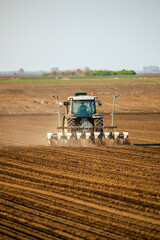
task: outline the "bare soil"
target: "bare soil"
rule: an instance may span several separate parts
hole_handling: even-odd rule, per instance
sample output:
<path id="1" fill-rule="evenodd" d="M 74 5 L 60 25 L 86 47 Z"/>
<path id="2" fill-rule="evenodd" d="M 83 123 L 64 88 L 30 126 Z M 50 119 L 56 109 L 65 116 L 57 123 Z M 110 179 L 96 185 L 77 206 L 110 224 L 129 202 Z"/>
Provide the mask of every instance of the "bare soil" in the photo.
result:
<path id="1" fill-rule="evenodd" d="M 0 83 L 0 114 L 51 114 L 57 112 L 57 107 L 56 100 L 52 98 L 53 94 L 59 96 L 59 101 L 63 101 L 76 92 L 86 92 L 89 94 L 95 93 L 99 98 L 102 102 L 102 106 L 98 111 L 105 113 L 111 113 L 112 109 L 114 95 L 117 93 L 121 93 L 121 97 L 116 100 L 116 113 L 149 113 L 160 112 L 160 84 L 146 84 L 146 80 L 143 81 L 143 84 L 117 85 L 84 85 L 88 83 L 83 80 L 82 82 L 77 80 L 63 83 L 63 85 L 53 82 L 43 81 L 32 83 L 21 82 L 15 83 L 14 81 L 9 83 L 6 81 Z"/>
<path id="2" fill-rule="evenodd" d="M 138 85 L 130 86 L 90 86 L 85 87 L 79 86 L 58 86 L 46 83 L 39 86 L 22 84 L 8 85 L 3 82 L 0 86 L 1 97 L 0 102 L 0 200 L 0 239 L 119 239 L 160 239 L 160 169 L 159 165 L 160 159 L 160 104 L 159 85 L 142 86 Z M 61 101 L 78 90 L 94 91 L 100 97 L 104 104 L 102 109 L 105 125 L 109 125 L 111 121 L 111 116 L 113 97 L 116 92 L 120 92 L 122 96 L 116 102 L 115 124 L 120 132 L 128 130 L 131 142 L 131 146 L 87 147 L 47 147 L 46 133 L 55 131 L 58 123 L 57 118 L 56 102 L 52 98 L 52 93 L 56 92 Z"/>

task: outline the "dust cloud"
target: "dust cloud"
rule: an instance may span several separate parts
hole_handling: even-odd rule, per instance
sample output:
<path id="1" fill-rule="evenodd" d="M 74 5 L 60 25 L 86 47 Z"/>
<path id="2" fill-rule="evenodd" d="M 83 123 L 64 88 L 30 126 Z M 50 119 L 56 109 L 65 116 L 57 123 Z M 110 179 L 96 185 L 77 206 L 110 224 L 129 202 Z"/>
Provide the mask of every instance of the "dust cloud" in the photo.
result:
<path id="1" fill-rule="evenodd" d="M 57 116 L 58 115 L 51 114 L 47 115 L 1 115 L 0 118 L 0 127 L 1 131 L 0 140 L 0 146 L 22 146 L 41 145 L 47 145 L 47 132 L 56 132 L 56 128 L 58 123 Z"/>

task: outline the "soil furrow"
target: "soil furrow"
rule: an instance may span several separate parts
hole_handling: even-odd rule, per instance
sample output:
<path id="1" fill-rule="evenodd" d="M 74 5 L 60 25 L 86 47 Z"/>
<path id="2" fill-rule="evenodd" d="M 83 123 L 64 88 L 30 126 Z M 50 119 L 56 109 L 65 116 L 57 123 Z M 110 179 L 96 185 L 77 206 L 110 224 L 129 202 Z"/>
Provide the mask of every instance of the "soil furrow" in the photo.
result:
<path id="1" fill-rule="evenodd" d="M 126 224 L 125 230 L 121 225 L 123 224 L 121 217 L 119 223 L 119 225 L 115 224 L 112 220 L 112 218 L 110 219 L 111 218 L 106 218 L 105 222 L 104 222 L 106 227 L 108 226 L 106 225 L 112 226 L 112 228 L 115 232 L 115 226 L 119 231 L 119 233 L 122 232 L 122 237 L 124 233 L 124 232 L 128 231 L 128 228 Z M 47 204 L 41 203 L 42 204 L 39 203 L 40 204 L 35 206 L 40 206 L 36 209 L 42 212 L 41 213 L 45 211 L 47 211 L 48 212 L 46 208 L 44 206 Z M 96 218 L 96 223 L 94 220 L 94 229 L 96 226 L 100 229 L 102 227 L 100 227 L 103 222 L 103 218 L 102 220 L 100 216 L 98 218 L 101 219 L 101 223 L 100 226 L 97 221 L 98 220 L 97 218 L 94 214 L 94 218 L 92 220 Z M 136 232 L 140 232 L 145 230 L 143 229 L 147 227 L 146 226 L 144 227 L 139 227 L 139 224 L 137 229 L 136 227 Z M 149 235 L 152 234 L 148 232 L 150 232 L 150 228 L 148 225 L 148 229 L 147 234 Z M 53 214 L 53 210 L 54 209 L 50 207 L 52 210 L 52 211 L 50 210 L 49 209 L 50 214 Z M 73 216 L 75 217 L 73 218 L 78 220 L 75 221 L 80 221 L 80 218 L 77 219 L 77 217 Z M 63 218 L 64 218 L 66 214 L 63 211 Z M 25 205 L 25 202 L 23 197 L 23 205 Z M 35 208 L 35 207 L 33 203 L 32 201 L 32 207 L 34 206 L 34 210 Z M 157 230 L 155 228 L 154 232 L 158 233 L 157 232 Z M 69 212 L 67 215 L 67 219 L 69 216 Z M 41 210 L 41 205 L 44 207 Z M 30 206 L 29 202 L 27 205 L 30 207 Z M 152 225 L 152 229 L 151 233 L 153 230 L 153 226 Z M 87 217 L 88 222 L 91 217 L 88 219 Z M 86 214 L 85 213 L 85 218 L 86 218 Z M 136 226 L 134 223 L 134 227 Z M 90 225 L 92 225 L 91 222 Z M 131 222 L 130 225 L 132 225 Z M 141 218 L 140 221 L 142 220 Z M 153 237 L 153 232 L 152 235 Z M 98 226 L 96 225 L 98 224 Z M 86 223 L 85 224 L 86 226 Z M 131 236 L 131 233 L 130 234 Z"/>
<path id="2" fill-rule="evenodd" d="M 73 228 L 77 229 L 77 231 L 81 231 L 80 234 L 80 236 L 85 236 L 92 237 L 95 235 L 93 234 L 103 235 L 103 237 L 105 237 L 105 233 L 102 231 L 98 229 L 94 228 L 91 227 L 86 225 L 85 222 L 81 224 L 74 221 L 75 222 L 65 219 L 65 223 L 63 219 L 55 215 L 51 214 L 48 213 L 42 210 L 43 211 L 36 210 L 34 207 L 33 210 L 31 206 L 29 206 L 27 207 L 23 205 L 20 205 L 20 203 L 17 204 L 16 202 L 12 203 L 14 202 L 11 203 L 7 201 L 8 205 L 11 206 L 9 205 L 17 206 L 17 208 L 20 212 L 21 211 L 34 215 L 39 216 L 37 217 L 41 216 L 41 217 L 51 221 L 53 225 L 53 221 L 56 224 L 56 227 L 61 229 L 65 228 L 65 229 L 69 227 L 72 228 L 69 230 L 73 231 Z M 110 236 L 112 235 L 107 233 L 108 237 L 109 235 L 111 240 L 113 238 Z M 115 239 L 115 235 L 114 237 L 113 239 Z M 57 226 L 57 224 L 58 224 L 60 225 Z"/>

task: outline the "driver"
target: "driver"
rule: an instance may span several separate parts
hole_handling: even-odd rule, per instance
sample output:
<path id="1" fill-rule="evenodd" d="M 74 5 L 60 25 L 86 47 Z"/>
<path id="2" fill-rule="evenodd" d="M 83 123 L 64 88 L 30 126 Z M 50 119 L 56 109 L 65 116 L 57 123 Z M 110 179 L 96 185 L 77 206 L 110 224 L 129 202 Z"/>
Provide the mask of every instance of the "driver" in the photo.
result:
<path id="1" fill-rule="evenodd" d="M 87 113 L 88 111 L 87 110 L 87 106 L 83 103 L 85 102 L 81 102 L 81 104 L 78 110 L 79 113 Z"/>

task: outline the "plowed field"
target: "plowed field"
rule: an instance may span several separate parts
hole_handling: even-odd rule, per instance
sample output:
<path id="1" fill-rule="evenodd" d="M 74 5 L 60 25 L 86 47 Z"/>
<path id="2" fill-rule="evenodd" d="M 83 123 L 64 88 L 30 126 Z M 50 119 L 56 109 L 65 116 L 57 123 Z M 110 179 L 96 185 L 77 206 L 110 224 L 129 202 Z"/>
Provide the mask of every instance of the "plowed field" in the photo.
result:
<path id="1" fill-rule="evenodd" d="M 1 169 L 0 173 L 1 181 L 1 201 L 0 205 L 1 209 L 0 216 L 1 227 L 0 232 L 1 239 L 160 239 L 160 228 L 159 175 L 159 156 L 160 150 L 155 147 L 148 147 L 146 148 L 138 146 L 127 147 L 93 148 L 67 148 L 63 147 L 55 148 L 45 147 L 6 147 L 1 149 Z"/>
<path id="2" fill-rule="evenodd" d="M 0 240 L 21 239 L 41 239 L 45 240 L 54 239 L 120 239 L 148 239 L 155 240 L 160 239 L 160 126 L 159 85 L 132 85 L 97 86 L 88 86 L 87 91 L 98 91 L 104 103 L 102 110 L 104 114 L 104 125 L 110 125 L 113 97 L 116 91 L 124 94 L 116 101 L 116 111 L 114 120 L 119 132 L 128 131 L 131 142 L 130 146 L 122 146 L 68 147 L 47 147 L 46 132 L 53 132 L 58 124 L 56 110 L 57 112 L 56 102 L 50 99 L 50 94 L 57 91 L 63 100 L 63 94 L 70 95 L 71 92 L 82 91 L 80 87 L 68 85 L 65 89 L 60 86 L 44 84 L 39 86 L 33 84 L 28 87 L 24 84 L 12 83 L 3 82 L 0 87 L 1 96 L 0 101 L 0 218 Z"/>

